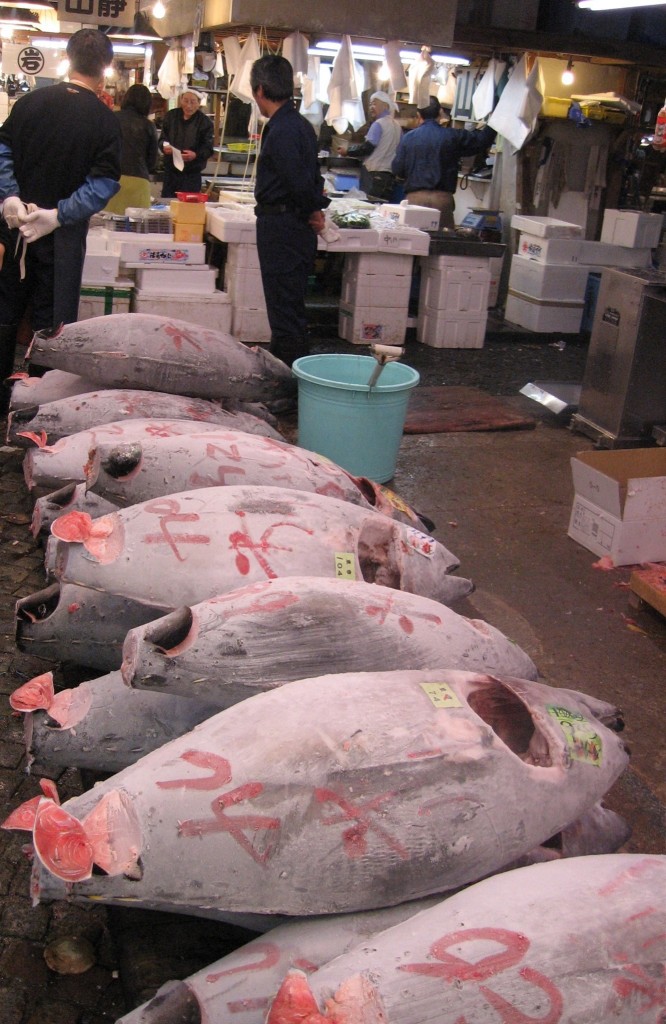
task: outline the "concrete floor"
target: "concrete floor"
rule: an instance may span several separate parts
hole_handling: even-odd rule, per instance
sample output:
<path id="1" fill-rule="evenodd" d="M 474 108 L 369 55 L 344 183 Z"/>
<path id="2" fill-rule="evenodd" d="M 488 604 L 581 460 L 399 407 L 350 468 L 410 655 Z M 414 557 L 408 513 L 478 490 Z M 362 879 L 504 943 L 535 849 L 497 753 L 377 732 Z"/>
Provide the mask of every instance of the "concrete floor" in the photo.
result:
<path id="1" fill-rule="evenodd" d="M 586 354 L 585 340 L 568 338 L 564 349 L 553 339 L 507 334 L 489 337 L 483 351 L 434 350 L 408 343 L 404 361 L 420 370 L 423 384 L 446 383 L 481 387 L 536 417 L 535 430 L 404 436 L 392 485 L 409 502 L 436 521 L 436 537 L 460 557 L 460 573 L 475 580 L 477 590 L 456 609 L 487 620 L 521 645 L 534 659 L 546 683 L 575 688 L 622 706 L 632 764 L 608 795 L 607 803 L 629 820 L 634 832 L 625 850 L 666 854 L 666 782 L 663 725 L 666 708 L 666 622 L 656 612 L 631 608 L 627 587 L 629 568 L 602 571 L 594 567 L 597 557 L 566 536 L 573 493 L 569 460 L 578 451 L 592 449 L 592 441 L 572 433 L 550 413 L 517 393 L 528 380 L 581 380 Z M 122 910 L 106 914 L 105 908 L 31 907 L 28 887 L 29 869 L 16 834 L 1 832 L 0 843 L 0 1022 L 13 1024 L 108 1024 L 170 977 L 184 977 L 222 954 L 223 929 L 172 916 Z M 5 697 L 0 722 L 0 798 L 2 814 L 38 792 L 38 779 L 25 775 L 20 721 L 10 713 L 5 696 L 45 665 L 15 650 L 13 634 L 13 602 L 43 586 L 42 554 L 28 536 L 31 502 L 21 479 L 21 454 L 14 449 L 0 450 L 0 490 L 2 494 L 0 586 L 4 599 L 0 625 L 1 690 Z M 96 966 L 79 976 L 60 976 L 46 968 L 43 949 L 62 934 L 88 938 L 95 950 Z M 71 770 L 57 781 L 63 800 L 78 791 L 83 781 Z M 351 351 L 321 331 L 318 350 Z M 284 424 L 294 435 L 296 420 Z"/>

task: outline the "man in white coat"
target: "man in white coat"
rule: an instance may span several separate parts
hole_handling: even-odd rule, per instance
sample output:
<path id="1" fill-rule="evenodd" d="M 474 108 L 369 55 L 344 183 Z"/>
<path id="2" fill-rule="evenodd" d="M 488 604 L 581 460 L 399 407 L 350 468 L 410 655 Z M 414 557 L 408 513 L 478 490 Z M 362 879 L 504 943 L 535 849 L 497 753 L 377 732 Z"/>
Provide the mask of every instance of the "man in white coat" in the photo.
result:
<path id="1" fill-rule="evenodd" d="M 391 199 L 395 183 L 395 177 L 390 169 L 403 133 L 393 116 L 398 108 L 394 100 L 385 91 L 377 91 L 370 96 L 369 113 L 372 120 L 365 139 L 362 143 L 348 147 L 345 154 L 362 158 L 363 162 L 361 169 L 359 186 L 368 196 L 386 201 Z"/>

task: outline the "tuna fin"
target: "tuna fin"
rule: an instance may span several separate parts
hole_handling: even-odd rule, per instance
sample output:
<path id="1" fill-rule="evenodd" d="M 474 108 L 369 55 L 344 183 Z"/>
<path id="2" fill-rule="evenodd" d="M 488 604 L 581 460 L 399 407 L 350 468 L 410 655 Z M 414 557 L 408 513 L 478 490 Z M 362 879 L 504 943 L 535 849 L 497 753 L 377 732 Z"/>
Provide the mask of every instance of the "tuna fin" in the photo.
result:
<path id="1" fill-rule="evenodd" d="M 285 977 L 278 991 L 271 1004 L 266 1020 L 266 1024 L 331 1024 L 330 1019 L 319 1012 L 316 1001 L 308 983 L 306 975 L 302 971 L 290 970 Z"/>
<path id="2" fill-rule="evenodd" d="M 37 808 L 33 837 L 35 852 L 46 869 L 55 876 L 67 882 L 77 882 L 91 878 L 93 865 L 93 852 L 81 822 L 63 808 L 58 806 L 51 799 L 41 799 Z"/>
<path id="3" fill-rule="evenodd" d="M 109 875 L 125 874 L 135 870 L 142 847 L 141 830 L 138 818 L 129 797 L 121 790 L 116 789 L 105 794 L 83 821 L 83 828 L 87 839 L 91 846 L 93 861 Z"/>
<path id="4" fill-rule="evenodd" d="M 33 678 L 14 691 L 9 698 L 9 703 L 13 710 L 24 712 L 32 712 L 39 709 L 49 710 L 55 697 L 52 672 L 47 672 Z"/>
<path id="5" fill-rule="evenodd" d="M 38 434 L 31 431 L 18 432 L 16 436 L 19 437 L 24 437 L 34 442 L 39 449 L 47 449 L 51 446 L 48 445 L 48 437 L 45 431 L 43 430 Z"/>
<path id="6" fill-rule="evenodd" d="M 33 831 L 36 819 L 38 806 L 44 798 L 38 795 L 26 801 L 13 811 L 0 826 L 3 829 L 10 830 L 14 829 L 19 830 Z M 40 786 L 43 794 L 57 805 L 60 803 L 55 783 L 47 779 L 40 779 Z"/>

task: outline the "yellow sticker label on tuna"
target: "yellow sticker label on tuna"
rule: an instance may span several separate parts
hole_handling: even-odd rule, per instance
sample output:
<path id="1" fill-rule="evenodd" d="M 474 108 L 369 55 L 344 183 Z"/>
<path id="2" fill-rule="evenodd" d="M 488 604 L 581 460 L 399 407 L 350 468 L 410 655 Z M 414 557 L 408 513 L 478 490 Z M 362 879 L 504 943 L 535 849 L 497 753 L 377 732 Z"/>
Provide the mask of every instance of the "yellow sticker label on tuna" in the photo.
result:
<path id="1" fill-rule="evenodd" d="M 443 682 L 439 683 L 424 683 L 420 684 L 422 688 L 436 708 L 445 708 L 462 707 L 463 705 L 458 697 L 448 684 Z"/>
<path id="2" fill-rule="evenodd" d="M 356 580 L 354 555 L 351 553 L 335 552 L 335 569 L 336 577 L 351 580 Z"/>

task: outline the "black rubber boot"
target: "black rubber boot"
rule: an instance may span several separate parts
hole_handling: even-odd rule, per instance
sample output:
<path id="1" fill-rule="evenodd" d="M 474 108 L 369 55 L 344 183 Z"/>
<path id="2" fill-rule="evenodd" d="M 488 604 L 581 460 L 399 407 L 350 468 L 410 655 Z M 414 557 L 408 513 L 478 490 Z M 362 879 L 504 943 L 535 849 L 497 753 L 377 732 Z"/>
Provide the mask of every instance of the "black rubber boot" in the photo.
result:
<path id="1" fill-rule="evenodd" d="M 290 367 L 297 358 L 308 355 L 310 350 L 308 337 L 283 336 L 278 338 L 272 338 L 269 348 L 270 353 Z"/>
<path id="2" fill-rule="evenodd" d="M 8 410 L 13 383 L 7 381 L 8 377 L 13 373 L 15 358 L 17 331 L 16 326 L 0 326 L 0 415 L 5 416 Z"/>

